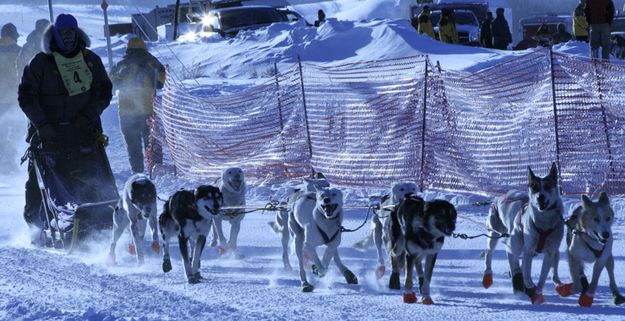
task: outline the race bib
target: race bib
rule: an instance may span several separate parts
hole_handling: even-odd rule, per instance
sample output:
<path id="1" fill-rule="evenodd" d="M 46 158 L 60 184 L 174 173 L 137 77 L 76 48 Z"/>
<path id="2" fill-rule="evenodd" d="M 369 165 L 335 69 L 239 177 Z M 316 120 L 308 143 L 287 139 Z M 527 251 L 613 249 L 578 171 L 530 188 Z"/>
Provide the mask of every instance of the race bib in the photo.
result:
<path id="1" fill-rule="evenodd" d="M 74 96 L 85 92 L 90 89 L 92 82 L 92 74 L 85 61 L 82 52 L 71 58 L 67 58 L 56 52 L 53 52 L 54 58 L 65 87 L 69 94 L 69 96 Z"/>

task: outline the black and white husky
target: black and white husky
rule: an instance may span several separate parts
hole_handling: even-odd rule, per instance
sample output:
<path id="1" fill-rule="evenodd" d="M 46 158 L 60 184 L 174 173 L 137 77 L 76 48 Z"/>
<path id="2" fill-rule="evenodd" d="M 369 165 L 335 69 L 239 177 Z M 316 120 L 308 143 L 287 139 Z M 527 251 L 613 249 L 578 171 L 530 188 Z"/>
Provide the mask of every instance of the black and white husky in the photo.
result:
<path id="1" fill-rule="evenodd" d="M 117 242 L 125 229 L 129 226 L 133 242 L 130 248 L 132 253 L 133 248 L 139 265 L 144 264 L 144 248 L 143 241 L 148 223 L 150 227 L 152 238 L 152 250 L 157 253 L 160 251 L 158 243 L 157 213 L 156 200 L 157 195 L 155 186 L 151 180 L 146 176 L 142 174 L 135 174 L 128 179 L 125 184 L 122 198 L 113 215 L 113 220 L 114 224 L 108 257 L 107 264 L 112 265 L 116 265 L 116 259 L 115 250 Z"/>
<path id="2" fill-rule="evenodd" d="M 492 260 L 492 253 L 498 241 L 498 237 L 503 234 L 511 235 L 506 241 L 506 249 L 512 277 L 513 289 L 515 293 L 525 292 L 530 298 L 532 303 L 544 303 L 544 297 L 542 293 L 549 269 L 553 269 L 553 280 L 559 293 L 564 287 L 558 276 L 559 249 L 563 236 L 564 229 L 563 208 L 558 186 L 556 166 L 554 162 L 547 177 L 537 177 L 528 166 L 528 193 L 517 191 L 510 191 L 506 194 L 495 199 L 488 216 L 487 224 L 491 230 L 487 248 L 485 252 L 485 271 L 483 279 L 483 286 L 488 289 L 493 281 L 491 264 Z M 539 253 L 544 253 L 538 284 L 534 283 L 531 276 L 532 260 Z M 518 263 L 522 256 L 522 264 Z"/>
<path id="3" fill-rule="evenodd" d="M 302 290 L 306 292 L 312 292 L 314 288 L 307 280 L 304 264 L 304 252 L 313 259 L 314 263 L 312 267 L 313 273 L 319 276 L 324 276 L 326 272 L 331 259 L 333 258 L 335 263 L 345 278 L 348 284 L 357 284 L 357 278 L 341 261 L 338 250 L 341 240 L 343 213 L 343 193 L 337 189 L 324 188 L 314 193 L 305 193 L 295 201 L 294 210 L 289 218 L 289 228 L 294 237 L 296 254 L 298 258 Z M 323 260 L 320 260 L 316 252 L 316 248 L 323 245 L 327 247 L 323 256 Z"/>
<path id="4" fill-rule="evenodd" d="M 405 303 L 417 303 L 417 298 L 413 288 L 413 274 L 415 265 L 418 273 L 420 291 L 423 296 L 422 304 L 433 304 L 430 294 L 430 285 L 436 258 L 443 245 L 446 236 L 451 236 L 455 228 L 457 213 L 454 206 L 445 200 L 435 200 L 427 202 L 415 195 L 407 195 L 401 200 L 396 209 L 392 211 L 385 223 L 384 239 L 390 258 L 392 266 L 392 273 L 388 284 L 391 289 L 400 289 L 399 270 L 405 262 L 406 273 L 403 298 Z M 425 275 L 422 268 L 422 261 L 425 257 Z"/>
<path id="5" fill-rule="evenodd" d="M 185 190 L 180 190 L 174 193 L 164 205 L 162 213 L 159 218 L 159 224 L 163 240 L 163 272 L 169 272 L 172 268 L 169 251 L 169 238 L 177 234 L 186 278 L 191 284 L 200 282 L 201 276 L 199 271 L 201 255 L 205 245 L 207 236 L 210 231 L 214 218 L 218 215 L 223 203 L 223 197 L 218 187 L 207 185 L 200 185 L 195 191 Z"/>
<path id="6" fill-rule="evenodd" d="M 226 169 L 222 172 L 222 176 L 219 188 L 223 196 L 223 207 L 240 207 L 237 209 L 225 209 L 220 211 L 220 215 L 216 216 L 214 221 L 216 236 L 218 237 L 222 252 L 229 250 L 233 251 L 236 257 L 241 257 L 237 249 L 237 241 L 241 226 L 244 216 L 246 200 L 245 201 L 246 188 L 245 177 L 241 168 L 235 167 Z M 223 231 L 222 222 L 227 220 L 230 224 L 230 232 L 229 239 L 227 241 Z"/>
<path id="7" fill-rule="evenodd" d="M 571 276 L 573 283 L 567 285 L 565 294 L 581 293 L 578 301 L 580 306 L 591 307 L 593 302 L 594 295 L 597 288 L 599 277 L 604 267 L 608 273 L 610 289 L 614 300 L 614 304 L 619 305 L 625 303 L 625 298 L 619 292 L 616 284 L 614 272 L 614 258 L 612 254 L 613 238 L 611 227 L 614 220 L 614 214 L 606 193 L 601 193 L 598 202 L 592 202 L 585 194 L 581 198 L 582 204 L 575 209 L 570 219 L 566 221 L 567 229 L 567 251 Z M 589 284 L 584 272 L 584 262 L 594 263 L 592 278 Z"/>
<path id="8" fill-rule="evenodd" d="M 328 188 L 330 184 L 322 173 L 316 173 L 312 178 L 305 178 L 302 187 L 294 190 L 292 194 L 289 195 L 287 202 L 284 202 L 280 205 L 284 206 L 277 212 L 274 222 L 270 222 L 269 224 L 275 232 L 281 234 L 282 252 L 282 256 L 284 269 L 290 271 L 292 268 L 289 259 L 289 249 L 290 233 L 288 223 L 290 214 L 294 212 L 295 201 L 303 195 L 307 193 L 316 193 L 317 190 L 324 188 Z"/>

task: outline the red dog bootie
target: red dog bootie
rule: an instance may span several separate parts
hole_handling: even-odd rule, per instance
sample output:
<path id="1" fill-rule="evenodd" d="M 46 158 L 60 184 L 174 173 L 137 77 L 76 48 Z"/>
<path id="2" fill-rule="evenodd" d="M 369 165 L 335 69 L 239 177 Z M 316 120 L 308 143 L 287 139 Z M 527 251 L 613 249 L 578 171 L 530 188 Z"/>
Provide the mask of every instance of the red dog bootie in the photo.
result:
<path id="1" fill-rule="evenodd" d="M 131 255 L 135 255 L 136 253 L 136 248 L 134 244 L 130 243 L 128 245 L 128 251 Z"/>
<path id="2" fill-rule="evenodd" d="M 540 293 L 535 293 L 535 294 L 531 296 L 531 303 L 534 304 L 544 304 L 545 302 L 544 296 Z"/>
<path id="3" fill-rule="evenodd" d="M 383 265 L 381 265 L 377 267 L 375 271 L 376 279 L 380 279 L 384 276 L 385 272 L 385 266 Z"/>
<path id="4" fill-rule="evenodd" d="M 414 291 L 410 291 L 412 292 L 407 292 L 403 294 L 403 302 L 409 304 L 413 304 L 417 302 L 417 299 L 416 295 Z"/>
<path id="5" fill-rule="evenodd" d="M 153 241 L 151 244 L 151 248 L 156 254 L 160 253 L 160 246 L 158 242 L 157 241 Z"/>
<path id="6" fill-rule="evenodd" d="M 556 286 L 556 290 L 559 295 L 563 297 L 567 297 L 573 294 L 573 285 L 572 283 L 569 283 L 565 284 L 557 284 Z"/>
<path id="7" fill-rule="evenodd" d="M 487 289 L 493 284 L 493 277 L 492 273 L 488 273 L 484 274 L 482 283 L 484 288 Z"/>
<path id="8" fill-rule="evenodd" d="M 430 305 L 434 304 L 433 299 L 432 301 L 431 297 L 427 296 L 422 299 L 422 303 L 425 305 Z"/>
<path id="9" fill-rule="evenodd" d="M 589 308 L 592 306 L 594 298 L 594 294 L 592 294 L 584 293 L 580 295 L 578 302 L 580 306 Z"/>

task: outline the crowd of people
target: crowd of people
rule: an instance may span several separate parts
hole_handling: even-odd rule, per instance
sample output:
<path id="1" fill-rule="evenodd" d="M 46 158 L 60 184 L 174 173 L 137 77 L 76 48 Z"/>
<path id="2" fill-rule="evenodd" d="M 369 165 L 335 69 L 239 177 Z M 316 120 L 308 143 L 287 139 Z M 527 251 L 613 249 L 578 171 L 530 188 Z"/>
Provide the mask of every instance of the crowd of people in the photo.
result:
<path id="1" fill-rule="evenodd" d="M 487 12 L 484 19 L 480 23 L 480 29 L 479 46 L 504 50 L 511 48 L 515 50 L 522 50 L 539 46 L 546 47 L 573 40 L 586 42 L 590 42 L 591 54 L 592 58 L 598 58 L 601 48 L 601 59 L 608 59 L 610 54 L 610 31 L 615 12 L 613 0 L 580 0 L 573 12 L 571 28 L 574 34 L 568 33 L 566 24 L 558 23 L 556 30 L 551 30 L 547 24 L 540 25 L 535 32 L 524 32 L 523 39 L 512 47 L 512 37 L 508 22 L 504 16 L 505 12 L 504 8 L 497 8 L 494 18 L 492 12 Z M 411 23 L 418 33 L 446 43 L 459 44 L 459 39 L 453 10 L 449 8 L 441 8 L 440 21 L 433 22 L 431 16 L 431 8 L 426 5 L 418 15 L 412 18 Z M 438 32 L 435 31 L 434 25 L 438 25 Z"/>

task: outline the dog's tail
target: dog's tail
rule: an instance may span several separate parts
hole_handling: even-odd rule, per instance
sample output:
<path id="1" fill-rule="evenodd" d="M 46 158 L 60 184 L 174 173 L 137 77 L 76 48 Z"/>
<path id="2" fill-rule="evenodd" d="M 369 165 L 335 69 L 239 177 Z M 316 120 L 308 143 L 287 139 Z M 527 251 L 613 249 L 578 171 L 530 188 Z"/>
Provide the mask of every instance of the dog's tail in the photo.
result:
<path id="1" fill-rule="evenodd" d="M 158 219 L 159 227 L 162 236 L 164 240 L 167 236 L 167 223 L 169 220 L 173 220 L 173 218 L 170 211 L 169 200 L 168 200 L 164 202 L 162 214 L 161 212 Z"/>

